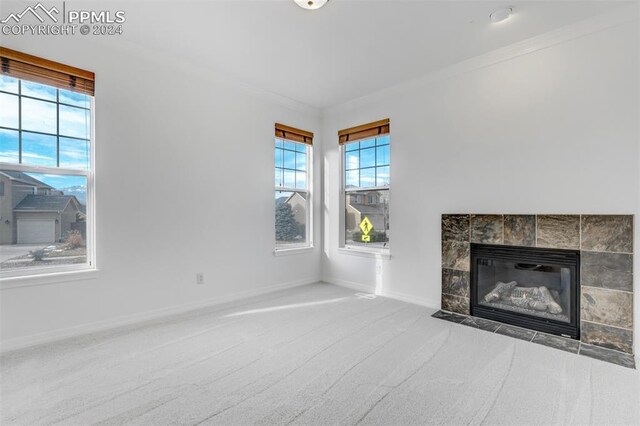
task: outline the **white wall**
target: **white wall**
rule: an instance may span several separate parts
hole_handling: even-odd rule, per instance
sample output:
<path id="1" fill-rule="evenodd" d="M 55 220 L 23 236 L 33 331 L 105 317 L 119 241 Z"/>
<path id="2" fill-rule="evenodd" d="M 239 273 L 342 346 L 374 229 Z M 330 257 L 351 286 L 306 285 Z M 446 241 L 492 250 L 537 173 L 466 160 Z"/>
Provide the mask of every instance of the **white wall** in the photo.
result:
<path id="1" fill-rule="evenodd" d="M 436 78 L 395 91 L 391 90 L 326 111 L 324 120 L 325 242 L 323 253 L 323 278 L 327 281 L 373 290 L 378 285 L 379 293 L 435 307 L 440 307 L 441 284 L 440 269 L 440 215 L 444 213 L 640 213 L 639 150 L 639 103 L 638 30 L 637 21 L 620 25 L 464 73 Z M 390 201 L 391 261 L 352 256 L 339 251 L 339 154 L 336 132 L 340 129 L 388 117 L 391 119 L 391 186 Z M 640 290 L 635 292 L 636 317 L 635 340 L 638 349 L 639 333 Z M 636 271 L 640 267 L 636 253 Z"/>
<path id="2" fill-rule="evenodd" d="M 6 348 L 138 318 L 150 313 L 169 312 L 172 308 L 212 303 L 292 284 L 314 282 L 320 279 L 320 248 L 304 254 L 274 257 L 273 131 L 275 121 L 317 132 L 320 126 L 319 112 L 234 84 L 201 70 L 190 71 L 184 66 L 114 39 L 102 44 L 77 37 L 54 38 L 3 37 L 4 46 L 94 71 L 96 75 L 96 94 L 97 264 L 100 270 L 92 279 L 0 290 L 0 333 Z M 320 236 L 320 190 L 315 195 L 316 237 Z M 317 183 L 320 175 L 320 153 L 318 148 L 314 166 Z M 196 272 L 204 272 L 206 285 L 196 286 Z"/>
<path id="3" fill-rule="evenodd" d="M 96 71 L 97 79 L 97 133 L 98 273 L 90 279 L 0 290 L 0 333 L 4 348 L 129 320 L 179 307 L 224 300 L 293 283 L 311 282 L 322 276 L 326 281 L 352 285 L 411 301 L 438 308 L 440 301 L 440 214 L 453 212 L 520 213 L 640 213 L 640 161 L 638 115 L 638 32 L 636 24 L 625 24 L 475 70 L 376 95 L 325 111 L 321 130 L 317 112 L 269 95 L 237 87 L 219 76 L 200 70 L 190 71 L 168 59 L 113 40 L 98 45 L 82 38 L 3 38 L 2 45 Z M 338 251 L 339 159 L 335 135 L 339 129 L 387 117 L 392 121 L 391 261 L 344 254 Z M 316 188 L 316 247 L 320 241 L 320 219 L 324 220 L 324 247 L 303 255 L 273 257 L 273 158 L 272 133 L 275 121 L 315 131 L 326 153 L 316 146 L 315 177 L 318 183 L 322 164 L 324 208 L 320 209 L 320 188 Z M 206 285 L 195 286 L 195 272 L 205 272 Z M 636 292 L 636 325 L 640 325 L 640 293 Z M 640 338 L 640 327 L 636 326 L 636 348 Z M 640 226 L 636 226 L 636 242 L 640 240 Z"/>

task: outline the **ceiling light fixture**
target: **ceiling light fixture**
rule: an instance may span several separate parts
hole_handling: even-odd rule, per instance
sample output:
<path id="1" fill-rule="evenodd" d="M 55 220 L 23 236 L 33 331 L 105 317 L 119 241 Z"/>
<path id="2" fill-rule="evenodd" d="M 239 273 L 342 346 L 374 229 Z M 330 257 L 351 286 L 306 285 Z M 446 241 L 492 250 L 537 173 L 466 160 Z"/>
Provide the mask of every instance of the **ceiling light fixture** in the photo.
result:
<path id="1" fill-rule="evenodd" d="M 296 4 L 302 8 L 309 10 L 315 10 L 320 8 L 326 4 L 329 0 L 294 0 Z"/>
<path id="2" fill-rule="evenodd" d="M 489 16 L 492 23 L 498 23 L 503 21 L 507 19 L 512 15 L 513 9 L 511 8 L 502 8 L 504 9 L 499 9 L 490 14 Z"/>

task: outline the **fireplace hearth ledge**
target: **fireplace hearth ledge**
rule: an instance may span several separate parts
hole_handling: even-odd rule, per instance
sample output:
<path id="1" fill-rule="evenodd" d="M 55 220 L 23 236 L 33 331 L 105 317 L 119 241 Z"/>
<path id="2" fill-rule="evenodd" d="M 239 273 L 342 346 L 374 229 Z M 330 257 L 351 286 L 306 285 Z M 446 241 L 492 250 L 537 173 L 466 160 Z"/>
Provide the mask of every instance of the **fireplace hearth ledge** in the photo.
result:
<path id="1" fill-rule="evenodd" d="M 636 365 L 634 356 L 630 354 L 583 343 L 577 340 L 535 331 L 481 318 L 456 313 L 443 310 L 439 310 L 432 315 L 432 317 L 461 325 L 526 341 L 530 343 L 537 344 L 587 357 L 614 364 L 627 368 L 636 369 Z"/>

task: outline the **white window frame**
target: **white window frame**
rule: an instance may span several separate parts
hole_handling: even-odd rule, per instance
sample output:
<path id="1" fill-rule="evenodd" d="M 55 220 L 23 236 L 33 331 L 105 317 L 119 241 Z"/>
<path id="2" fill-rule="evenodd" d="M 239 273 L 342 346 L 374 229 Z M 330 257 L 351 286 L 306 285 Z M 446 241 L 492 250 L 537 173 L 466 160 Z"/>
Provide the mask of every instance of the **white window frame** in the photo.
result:
<path id="1" fill-rule="evenodd" d="M 313 249 L 314 245 L 313 238 L 313 234 L 314 226 L 313 222 L 314 218 L 313 209 L 313 145 L 277 137 L 274 137 L 274 153 L 276 148 L 275 144 L 277 140 L 293 143 L 307 145 L 306 162 L 306 175 L 307 189 L 301 189 L 274 185 L 274 192 L 302 192 L 306 193 L 306 222 L 305 241 L 298 244 L 294 243 L 283 246 L 278 246 L 275 237 L 275 215 L 274 218 L 274 255 L 280 255 L 292 253 L 303 252 Z M 274 162 L 273 170 L 275 170 L 275 157 L 273 154 Z"/>
<path id="2" fill-rule="evenodd" d="M 72 176 L 85 176 L 87 182 L 86 195 L 87 199 L 86 254 L 87 262 L 82 264 L 62 265 L 28 268 L 12 271 L 0 271 L 0 280 L 3 284 L 26 279 L 41 277 L 45 279 L 49 276 L 54 280 L 62 274 L 84 272 L 97 271 L 96 260 L 95 218 L 96 214 L 95 201 L 95 98 L 88 95 L 90 99 L 90 139 L 89 156 L 90 166 L 88 170 L 72 169 L 60 167 L 48 167 L 14 163 L 0 162 L 0 170 L 16 171 L 26 173 L 46 174 Z M 31 81 L 26 79 L 19 79 L 23 81 Z"/>
<path id="3" fill-rule="evenodd" d="M 380 255 L 384 258 L 391 258 L 391 238 L 387 243 L 386 247 L 378 247 L 376 246 L 370 247 L 359 245 L 352 245 L 347 243 L 346 238 L 346 172 L 345 161 L 346 147 L 348 143 L 339 145 L 340 165 L 340 185 L 339 208 L 341 213 L 339 216 L 339 243 L 338 252 L 349 254 L 348 253 L 378 256 Z M 387 190 L 389 194 L 389 200 L 391 200 L 391 182 L 389 185 L 381 186 L 354 188 L 350 188 L 348 192 L 366 192 L 383 190 Z M 391 170 L 391 139 L 389 145 L 389 170 Z M 354 141 L 352 142 L 360 142 L 371 138 L 365 138 L 365 139 Z"/>

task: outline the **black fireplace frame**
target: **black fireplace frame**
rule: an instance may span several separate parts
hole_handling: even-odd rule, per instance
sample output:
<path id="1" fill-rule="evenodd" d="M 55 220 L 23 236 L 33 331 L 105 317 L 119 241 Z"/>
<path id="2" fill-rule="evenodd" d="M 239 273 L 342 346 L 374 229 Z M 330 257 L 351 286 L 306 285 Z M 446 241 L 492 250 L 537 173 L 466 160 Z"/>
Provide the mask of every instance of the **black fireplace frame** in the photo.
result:
<path id="1" fill-rule="evenodd" d="M 470 315 L 501 322 L 525 328 L 580 340 L 580 250 L 552 249 L 544 248 L 498 245 L 471 243 L 470 254 Z M 570 293 L 570 323 L 543 318 L 537 316 L 484 306 L 478 303 L 477 280 L 478 259 L 486 259 L 567 267 L 571 268 Z"/>

